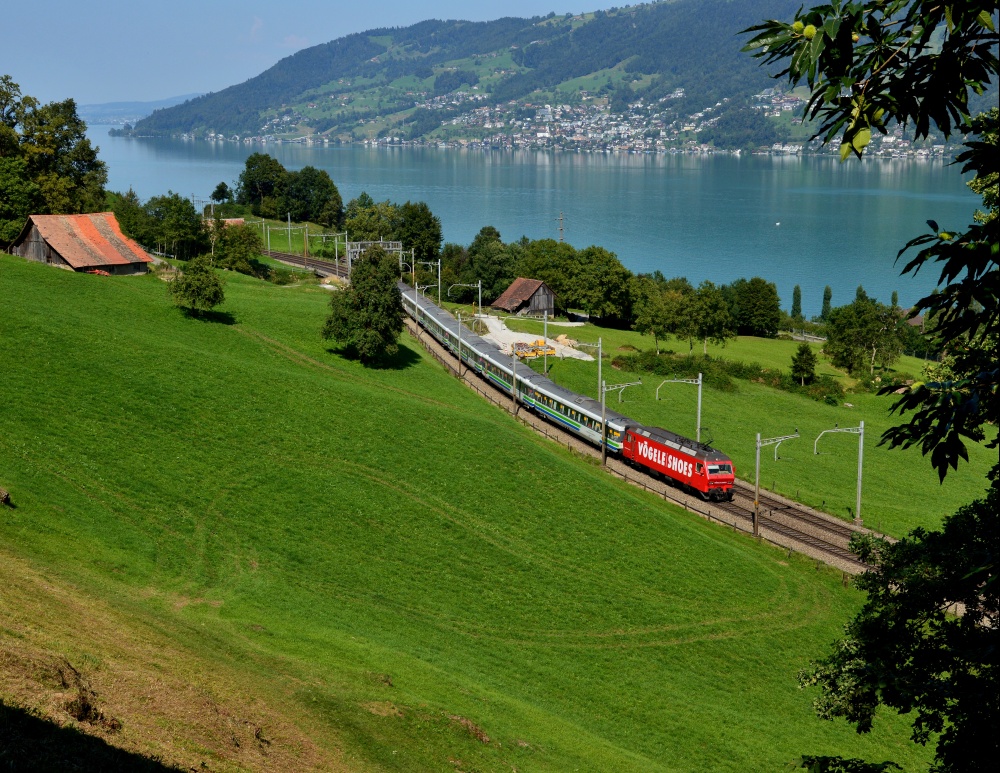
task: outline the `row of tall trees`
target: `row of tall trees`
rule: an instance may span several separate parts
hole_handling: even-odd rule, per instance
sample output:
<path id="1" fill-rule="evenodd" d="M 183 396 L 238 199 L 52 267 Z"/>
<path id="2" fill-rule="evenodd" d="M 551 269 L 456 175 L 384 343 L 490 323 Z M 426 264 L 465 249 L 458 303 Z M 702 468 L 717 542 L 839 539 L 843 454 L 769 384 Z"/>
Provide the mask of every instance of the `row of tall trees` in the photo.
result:
<path id="1" fill-rule="evenodd" d="M 36 98 L 21 93 L 20 86 L 7 74 L 0 77 L 0 242 L 11 241 L 16 237 L 29 214 L 63 214 L 99 211 L 103 208 L 107 175 L 105 164 L 97 158 L 97 150 L 85 136 L 86 124 L 78 117 L 74 99 L 42 105 Z"/>

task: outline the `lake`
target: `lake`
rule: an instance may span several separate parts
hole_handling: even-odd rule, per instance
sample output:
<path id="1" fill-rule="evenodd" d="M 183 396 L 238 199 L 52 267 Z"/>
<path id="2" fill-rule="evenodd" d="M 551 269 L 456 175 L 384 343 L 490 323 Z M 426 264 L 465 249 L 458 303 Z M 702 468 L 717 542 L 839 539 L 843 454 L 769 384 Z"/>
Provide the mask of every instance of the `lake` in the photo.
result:
<path id="1" fill-rule="evenodd" d="M 258 146 L 198 141 L 111 138 L 103 126 L 91 126 L 88 133 L 108 166 L 110 190 L 134 189 L 143 200 L 170 190 L 204 202 L 220 180 L 234 186 L 249 153 L 270 152 L 289 170 L 311 165 L 329 172 L 346 202 L 366 190 L 375 200 L 425 201 L 442 222 L 445 240 L 467 245 L 484 225 L 496 226 L 505 240 L 559 238 L 561 215 L 564 239 L 580 249 L 595 243 L 612 251 L 634 272 L 662 271 L 666 276 L 685 276 L 695 284 L 707 279 L 723 284 L 740 277 L 761 276 L 776 283 L 785 309 L 790 307 L 794 284 L 802 287 L 804 314 L 819 314 L 824 286 L 831 285 L 834 306 L 852 301 L 858 284 L 885 303 L 896 290 L 902 306 L 908 306 L 935 287 L 938 273 L 925 269 L 916 278 L 900 277 L 895 253 L 911 238 L 926 230 L 925 220 L 934 219 L 949 230 L 965 228 L 980 200 L 966 188 L 955 167 L 932 160 L 852 160 L 843 164 L 831 157 L 623 154 L 488 151 L 435 148 L 279 145 Z"/>

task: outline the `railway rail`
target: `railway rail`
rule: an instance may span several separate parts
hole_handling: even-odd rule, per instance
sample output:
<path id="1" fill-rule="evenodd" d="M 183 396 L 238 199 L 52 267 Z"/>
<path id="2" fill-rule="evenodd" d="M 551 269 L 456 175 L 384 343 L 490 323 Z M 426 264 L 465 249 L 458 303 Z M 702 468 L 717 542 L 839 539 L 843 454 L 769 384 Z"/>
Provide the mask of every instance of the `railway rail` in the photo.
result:
<path id="1" fill-rule="evenodd" d="M 306 256 L 276 251 L 264 250 L 263 255 L 287 264 L 302 267 L 308 270 L 312 270 L 323 276 L 336 276 L 347 279 L 348 273 L 347 266 L 333 261 Z"/>
<path id="2" fill-rule="evenodd" d="M 859 574 L 869 568 L 847 547 L 852 535 L 865 530 L 772 494 L 761 494 L 759 536 L 766 541 L 792 551 L 798 552 L 839 569 L 847 576 Z M 667 482 L 633 469 L 622 460 L 608 457 L 607 470 L 631 484 L 642 488 L 707 519 L 746 533 L 752 533 L 753 488 L 738 480 L 736 496 L 732 502 L 707 502 L 687 494 Z M 514 416 L 525 425 L 579 454 L 599 458 L 600 451 L 521 406 L 514 404 L 509 394 L 502 393 L 487 384 L 474 373 L 463 367 L 461 381 L 483 397 Z M 458 359 L 411 319 L 407 318 L 406 323 L 411 335 L 448 370 L 458 378 Z"/>

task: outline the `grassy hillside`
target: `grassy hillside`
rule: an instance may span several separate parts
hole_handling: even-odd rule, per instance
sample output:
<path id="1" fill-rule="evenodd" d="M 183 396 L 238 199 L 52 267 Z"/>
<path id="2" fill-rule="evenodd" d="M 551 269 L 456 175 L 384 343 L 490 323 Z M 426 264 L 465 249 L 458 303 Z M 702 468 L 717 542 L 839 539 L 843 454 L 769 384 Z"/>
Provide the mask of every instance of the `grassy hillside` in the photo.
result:
<path id="1" fill-rule="evenodd" d="M 0 512 L 0 699 L 73 726 L 65 707 L 82 689 L 90 690 L 102 715 L 122 725 L 81 722 L 86 731 L 186 768 L 468 771 L 776 770 L 806 751 L 897 760 L 914 770 L 929 758 L 906 741 L 906 722 L 889 716 L 864 738 L 844 724 L 818 722 L 793 677 L 808 659 L 821 654 L 860 600 L 837 575 L 671 509 L 529 433 L 461 387 L 407 340 L 392 368 L 367 370 L 327 350 L 318 334 L 328 295 L 316 286 L 280 288 L 229 275 L 226 305 L 210 320 L 190 319 L 171 306 L 158 279 L 80 276 L 0 255 L 0 363 L 0 484 L 11 491 L 16 508 Z"/>
<path id="2" fill-rule="evenodd" d="M 888 412 L 895 399 L 866 393 L 847 393 L 842 405 L 830 406 L 805 397 L 738 380 L 736 392 L 727 393 L 705 386 L 703 393 L 702 423 L 715 445 L 733 457 L 739 478 L 753 482 L 755 470 L 755 438 L 758 431 L 764 439 L 799 432 L 801 438 L 781 444 L 777 463 L 771 447 L 761 451 L 761 485 L 847 519 L 856 503 L 858 435 L 827 434 L 817 443 L 818 455 L 813 455 L 814 441 L 827 428 L 856 426 L 865 421 L 862 514 L 865 524 L 899 537 L 916 527 L 937 528 L 943 517 L 985 492 L 986 472 L 995 461 L 995 453 L 981 445 L 969 445 L 971 462 L 950 473 L 943 484 L 916 447 L 903 452 L 878 445 L 883 432 L 900 420 Z M 608 394 L 613 406 L 639 421 L 693 436 L 696 429 L 697 387 L 678 384 L 662 386 L 658 402 L 655 393 L 665 377 L 615 370 L 605 361 L 604 377 L 607 384 L 643 381 L 643 385 L 626 389 L 623 404 L 619 405 L 615 394 Z M 787 372 L 799 342 L 741 337 L 723 347 L 709 345 L 710 356 L 748 362 Z M 602 336 L 605 354 L 611 358 L 629 348 L 652 348 L 653 340 L 633 332 L 588 326 L 581 328 L 549 328 L 550 336 L 563 332 L 578 340 L 595 342 Z M 596 396 L 596 364 L 570 360 L 553 362 L 550 357 L 551 377 L 577 391 Z M 816 374 L 837 376 L 847 388 L 854 382 L 828 362 L 814 345 L 818 362 Z M 896 365 L 897 371 L 919 377 L 922 361 L 905 356 Z M 516 320 L 510 323 L 511 328 L 541 334 L 542 322 Z M 672 339 L 660 343 L 660 349 L 688 353 L 688 342 Z"/>

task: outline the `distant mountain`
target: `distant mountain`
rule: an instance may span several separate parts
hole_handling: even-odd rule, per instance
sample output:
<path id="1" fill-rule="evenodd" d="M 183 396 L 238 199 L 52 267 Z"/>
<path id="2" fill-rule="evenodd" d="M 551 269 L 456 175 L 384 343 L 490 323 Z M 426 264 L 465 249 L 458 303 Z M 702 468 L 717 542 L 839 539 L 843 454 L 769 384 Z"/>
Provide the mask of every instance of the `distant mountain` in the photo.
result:
<path id="1" fill-rule="evenodd" d="M 156 110 L 172 107 L 203 95 L 199 93 L 194 93 L 152 101 L 141 101 L 113 102 L 97 104 L 90 104 L 78 106 L 77 112 L 83 120 L 91 124 L 115 124 L 134 123 L 150 115 Z"/>
<path id="2" fill-rule="evenodd" d="M 725 98 L 742 99 L 773 84 L 755 60 L 739 51 L 743 40 L 737 32 L 766 18 L 792 18 L 800 3 L 795 0 L 669 0 L 578 15 L 499 19 L 487 22 L 429 20 L 409 27 L 373 29 L 299 51 L 246 82 L 156 111 L 136 124 L 136 134 L 323 135 L 348 139 L 390 132 L 409 138 L 424 136 L 473 104 L 492 105 L 520 102 L 572 104 L 583 96 L 607 100 L 613 110 L 637 99 L 654 100 L 683 92 L 684 109 L 700 110 Z"/>

